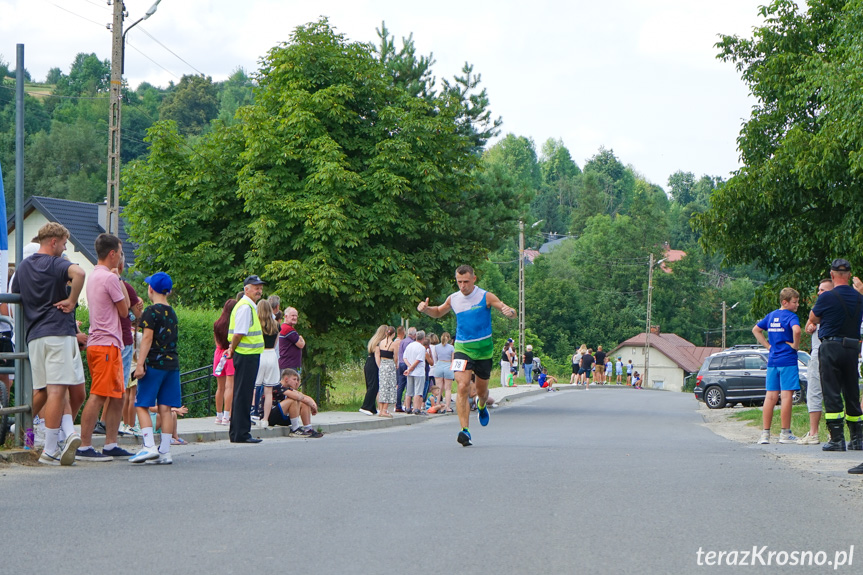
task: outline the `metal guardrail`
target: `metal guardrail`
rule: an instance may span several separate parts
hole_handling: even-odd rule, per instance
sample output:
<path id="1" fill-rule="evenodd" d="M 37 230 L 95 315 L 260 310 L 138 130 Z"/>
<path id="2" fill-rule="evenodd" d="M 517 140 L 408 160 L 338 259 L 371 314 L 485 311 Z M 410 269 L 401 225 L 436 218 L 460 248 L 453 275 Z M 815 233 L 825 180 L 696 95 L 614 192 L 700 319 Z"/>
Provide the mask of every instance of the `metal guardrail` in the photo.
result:
<path id="1" fill-rule="evenodd" d="M 182 404 L 191 410 L 192 405 L 206 404 L 206 415 L 210 415 L 214 407 L 213 403 L 214 399 L 213 383 L 215 378 L 212 374 L 212 365 L 206 365 L 180 374 L 181 384 L 181 391 L 184 386 L 197 382 L 206 380 L 207 384 L 205 389 L 201 389 L 183 394 L 181 400 Z"/>

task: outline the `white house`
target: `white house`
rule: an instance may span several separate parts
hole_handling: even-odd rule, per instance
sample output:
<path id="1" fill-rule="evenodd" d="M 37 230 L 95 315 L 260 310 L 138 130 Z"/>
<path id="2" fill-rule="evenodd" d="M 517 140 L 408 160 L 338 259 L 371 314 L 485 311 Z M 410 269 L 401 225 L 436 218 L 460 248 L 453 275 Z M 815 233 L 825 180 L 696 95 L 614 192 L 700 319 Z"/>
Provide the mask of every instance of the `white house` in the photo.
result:
<path id="1" fill-rule="evenodd" d="M 94 244 L 97 236 L 106 231 L 107 213 L 106 203 L 97 204 L 54 198 L 34 196 L 26 201 L 23 207 L 23 236 L 25 245 L 35 238 L 40 228 L 47 222 L 56 222 L 65 226 L 70 231 L 70 239 L 65 253 L 71 261 L 82 267 L 89 277 L 97 262 Z M 121 217 L 119 229 L 119 236 L 123 244 L 127 267 L 134 263 L 134 247 L 125 231 L 124 223 Z M 9 263 L 15 263 L 16 251 L 14 210 L 11 217 L 7 220 L 9 255 Z"/>
<path id="2" fill-rule="evenodd" d="M 685 377 L 699 370 L 705 358 L 714 353 L 721 351 L 719 347 L 699 347 L 675 334 L 661 334 L 657 325 L 651 329 L 648 377 L 650 381 L 643 381 L 643 386 L 675 391 L 682 391 Z M 641 333 L 619 344 L 609 355 L 614 358 L 621 357 L 625 366 L 631 359 L 635 370 L 644 376 L 645 358 L 645 345 L 646 335 Z"/>

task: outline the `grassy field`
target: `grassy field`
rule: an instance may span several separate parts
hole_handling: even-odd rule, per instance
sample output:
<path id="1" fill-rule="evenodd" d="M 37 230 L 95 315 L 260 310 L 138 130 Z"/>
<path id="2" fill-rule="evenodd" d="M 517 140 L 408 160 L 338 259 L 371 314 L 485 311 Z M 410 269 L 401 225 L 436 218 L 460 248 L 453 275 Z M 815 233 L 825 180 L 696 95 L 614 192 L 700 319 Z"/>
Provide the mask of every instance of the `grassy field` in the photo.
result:
<path id="1" fill-rule="evenodd" d="M 793 406 L 791 427 L 793 435 L 800 437 L 806 434 L 809 429 L 809 416 L 807 406 L 804 404 Z M 733 413 L 732 417 L 739 420 L 744 421 L 761 430 L 762 420 L 762 409 L 758 408 L 752 408 Z M 774 411 L 771 428 L 771 435 L 779 436 L 780 431 L 780 410 L 778 405 Z M 822 419 L 819 429 L 819 438 L 822 442 L 826 442 L 829 436 Z"/>

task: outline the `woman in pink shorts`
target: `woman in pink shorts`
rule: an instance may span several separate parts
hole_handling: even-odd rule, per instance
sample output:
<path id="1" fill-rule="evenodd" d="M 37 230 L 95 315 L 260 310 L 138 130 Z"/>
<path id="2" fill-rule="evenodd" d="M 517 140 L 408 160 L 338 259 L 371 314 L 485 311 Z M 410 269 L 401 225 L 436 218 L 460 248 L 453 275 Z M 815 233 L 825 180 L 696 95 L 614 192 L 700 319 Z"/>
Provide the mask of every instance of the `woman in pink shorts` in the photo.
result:
<path id="1" fill-rule="evenodd" d="M 220 376 L 215 373 L 216 367 L 229 346 L 228 334 L 231 312 L 237 303 L 237 299 L 228 299 L 225 303 L 221 315 L 214 324 L 213 330 L 216 347 L 213 363 L 213 374 L 216 378 L 217 388 L 215 400 L 217 413 L 215 423 L 219 425 L 230 425 L 230 411 L 233 400 L 234 368 L 232 358 L 227 361 Z"/>

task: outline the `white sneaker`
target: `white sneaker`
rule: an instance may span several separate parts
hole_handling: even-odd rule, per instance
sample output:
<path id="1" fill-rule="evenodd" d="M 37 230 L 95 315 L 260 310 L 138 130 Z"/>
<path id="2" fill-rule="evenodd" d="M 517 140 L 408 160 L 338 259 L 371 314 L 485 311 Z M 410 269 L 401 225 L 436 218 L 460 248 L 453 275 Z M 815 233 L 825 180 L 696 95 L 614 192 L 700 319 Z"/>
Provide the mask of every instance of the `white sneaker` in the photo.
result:
<path id="1" fill-rule="evenodd" d="M 61 452 L 61 457 L 60 459 L 61 465 L 68 466 L 73 465 L 75 461 L 77 450 L 81 443 L 81 438 L 78 433 L 74 433 L 68 437 L 67 437 L 60 448 Z"/>
<path id="2" fill-rule="evenodd" d="M 57 466 L 61 465 L 61 452 L 59 448 L 55 450 L 55 452 L 50 454 L 43 450 L 38 460 L 38 463 L 46 465 Z"/>
<path id="3" fill-rule="evenodd" d="M 796 444 L 799 438 L 795 436 L 789 431 L 781 431 L 780 436 L 779 443 L 784 444 Z"/>
<path id="4" fill-rule="evenodd" d="M 269 425 L 267 420 L 260 420 L 258 423 L 258 427 L 262 429 L 266 429 L 270 426 Z"/>
<path id="5" fill-rule="evenodd" d="M 761 444 L 769 444 L 770 442 L 770 431 L 768 430 L 762 430 L 760 438 L 758 442 L 756 443 Z"/>
<path id="6" fill-rule="evenodd" d="M 152 459 L 148 460 L 144 463 L 152 465 L 172 465 L 172 459 L 170 452 L 164 454 L 157 451 L 157 457 Z"/>
<path id="7" fill-rule="evenodd" d="M 142 463 L 154 459 L 158 458 L 160 455 L 155 445 L 150 448 L 144 447 L 137 453 L 133 456 L 129 458 L 129 462 L 134 463 Z"/>
<path id="8" fill-rule="evenodd" d="M 799 445 L 820 445 L 820 440 L 817 435 L 813 436 L 808 431 L 804 436 L 798 439 L 796 443 Z"/>

